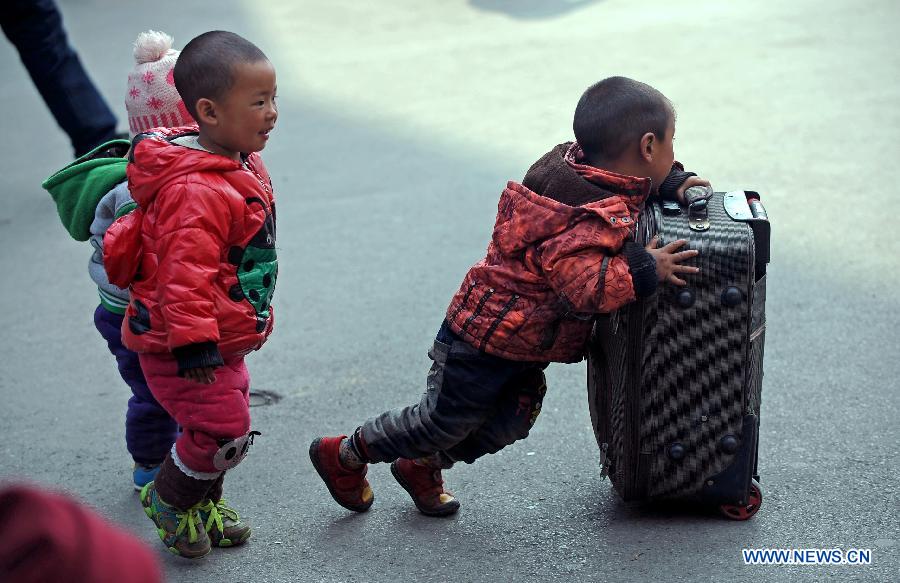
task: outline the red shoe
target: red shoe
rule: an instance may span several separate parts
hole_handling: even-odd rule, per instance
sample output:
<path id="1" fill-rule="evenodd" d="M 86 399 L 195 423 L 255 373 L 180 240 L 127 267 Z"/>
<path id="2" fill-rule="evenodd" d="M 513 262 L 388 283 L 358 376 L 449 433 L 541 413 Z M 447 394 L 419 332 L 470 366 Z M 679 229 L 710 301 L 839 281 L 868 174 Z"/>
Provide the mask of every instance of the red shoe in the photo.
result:
<path id="1" fill-rule="evenodd" d="M 444 490 L 442 477 L 440 469 L 431 468 L 414 462 L 408 459 L 400 458 L 391 464 L 391 472 L 399 483 L 410 495 L 419 511 L 428 516 L 448 516 L 454 514 L 459 510 L 460 504 L 451 493 Z"/>
<path id="2" fill-rule="evenodd" d="M 347 469 L 339 462 L 339 447 L 341 442 L 346 436 L 318 438 L 312 442 L 309 451 L 311 460 L 318 473 L 325 483 L 334 500 L 344 507 L 357 512 L 363 512 L 369 509 L 374 500 L 374 495 L 366 478 L 367 466 L 354 470 Z"/>

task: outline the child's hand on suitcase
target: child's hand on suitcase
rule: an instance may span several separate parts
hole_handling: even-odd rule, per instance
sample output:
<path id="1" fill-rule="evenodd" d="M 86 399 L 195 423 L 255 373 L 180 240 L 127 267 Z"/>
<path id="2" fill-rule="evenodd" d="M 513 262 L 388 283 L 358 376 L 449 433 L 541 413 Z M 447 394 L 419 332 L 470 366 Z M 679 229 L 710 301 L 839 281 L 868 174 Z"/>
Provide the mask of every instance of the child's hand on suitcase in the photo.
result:
<path id="1" fill-rule="evenodd" d="M 207 366 L 209 367 L 201 367 L 184 370 L 184 378 L 185 378 L 191 381 L 203 384 L 211 384 L 215 382 L 215 367 Z"/>
<path id="2" fill-rule="evenodd" d="M 685 197 L 686 190 L 694 186 L 703 186 L 711 188 L 711 183 L 707 180 L 694 175 L 686 179 L 679 187 L 676 192 L 676 197 L 679 204 L 683 206 L 687 204 Z"/>
<path id="3" fill-rule="evenodd" d="M 687 240 L 682 239 L 674 241 L 661 248 L 656 248 L 660 238 L 656 235 L 645 248 L 655 259 L 658 278 L 660 282 L 668 281 L 676 285 L 683 286 L 688 283 L 678 277 L 676 273 L 687 273 L 694 274 L 699 273 L 700 268 L 681 264 L 679 263 L 697 256 L 700 251 L 690 250 L 675 252 L 680 248 L 687 244 Z"/>

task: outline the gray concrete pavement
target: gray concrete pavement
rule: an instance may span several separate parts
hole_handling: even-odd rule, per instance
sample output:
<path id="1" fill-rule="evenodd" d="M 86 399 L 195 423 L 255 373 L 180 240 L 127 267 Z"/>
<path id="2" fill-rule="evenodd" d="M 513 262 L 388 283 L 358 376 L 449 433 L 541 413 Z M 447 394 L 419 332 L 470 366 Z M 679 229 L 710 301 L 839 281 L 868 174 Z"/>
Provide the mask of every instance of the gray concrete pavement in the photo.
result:
<path id="1" fill-rule="evenodd" d="M 159 553 L 172 581 L 524 581 L 897 580 L 900 569 L 898 378 L 899 247 L 892 233 L 900 207 L 893 184 L 898 150 L 898 5 L 892 1 L 686 2 L 453 0 L 446 2 L 220 2 L 213 5 L 166 0 L 146 5 L 75 0 L 62 2 L 66 23 L 86 65 L 121 117 L 132 40 L 144 28 L 172 32 L 179 46 L 209 28 L 235 29 L 266 50 L 278 70 L 281 117 L 265 154 L 278 197 L 280 276 L 276 298 L 278 329 L 264 349 L 249 360 L 254 386 L 284 396 L 276 405 L 254 409 L 254 426 L 264 433 L 246 461 L 228 477 L 229 500 L 255 520 L 252 543 L 192 563 Z M 352 515 L 332 502 L 305 455 L 316 435 L 351 431 L 364 417 L 414 400 L 424 386 L 427 347 L 466 268 L 483 254 L 501 188 L 553 144 L 569 138 L 572 111 L 583 88 L 613 73 L 649 81 L 678 106 L 676 156 L 722 190 L 747 187 L 761 191 L 774 223 L 760 459 L 765 503 L 749 523 L 623 504 L 601 481 L 586 407 L 584 365 L 551 366 L 545 411 L 529 439 L 446 476 L 464 507 L 452 520 L 420 517 L 384 466 L 370 472 L 378 501 L 366 515 Z M 0 152 L 0 263 L 0 478 L 24 477 L 69 491 L 162 551 L 129 486 L 130 464 L 122 435 L 127 390 L 90 319 L 97 297 L 85 270 L 89 249 L 67 238 L 39 181 L 68 161 L 69 150 L 8 44 L 0 44 L 0 102 L 5 104 Z M 743 566 L 739 550 L 749 547 L 871 548 L 874 564 L 868 567 Z"/>

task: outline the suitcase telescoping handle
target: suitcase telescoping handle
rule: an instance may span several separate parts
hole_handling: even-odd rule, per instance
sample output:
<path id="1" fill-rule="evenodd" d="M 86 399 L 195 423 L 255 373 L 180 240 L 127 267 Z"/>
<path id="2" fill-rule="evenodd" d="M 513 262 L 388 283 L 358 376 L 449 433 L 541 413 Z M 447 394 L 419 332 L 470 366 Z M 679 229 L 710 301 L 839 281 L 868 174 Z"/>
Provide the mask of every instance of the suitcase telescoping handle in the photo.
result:
<path id="1" fill-rule="evenodd" d="M 759 219 L 768 221 L 768 217 L 765 209 L 759 197 L 758 193 L 751 191 L 745 191 L 745 194 L 751 214 L 754 219 Z"/>
<path id="2" fill-rule="evenodd" d="M 724 194 L 724 205 L 726 213 L 730 216 L 732 220 L 749 222 L 758 221 L 768 221 L 767 213 L 762 203 L 759 193 L 755 191 L 729 191 Z"/>
<path id="3" fill-rule="evenodd" d="M 724 194 L 724 204 L 725 210 L 732 220 L 746 222 L 753 231 L 755 242 L 755 249 L 756 279 L 761 278 L 766 272 L 766 267 L 770 259 L 770 225 L 767 213 L 760 199 L 759 193 L 755 191 L 731 191 Z"/>

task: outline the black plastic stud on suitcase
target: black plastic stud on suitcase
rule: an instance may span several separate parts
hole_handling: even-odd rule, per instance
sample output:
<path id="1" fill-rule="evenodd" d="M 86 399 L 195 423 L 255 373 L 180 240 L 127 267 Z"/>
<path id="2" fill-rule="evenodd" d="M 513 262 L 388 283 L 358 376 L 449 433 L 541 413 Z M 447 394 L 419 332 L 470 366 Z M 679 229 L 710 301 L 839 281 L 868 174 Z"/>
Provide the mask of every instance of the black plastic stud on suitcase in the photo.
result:
<path id="1" fill-rule="evenodd" d="M 608 477 L 624 500 L 687 498 L 718 506 L 725 516 L 738 520 L 750 519 L 763 501 L 758 483 L 757 460 L 765 319 L 766 268 L 769 260 L 769 221 L 756 191 L 719 192 L 686 208 L 670 202 L 650 203 L 639 220 L 637 238 L 645 243 L 658 233 L 661 246 L 678 239 L 688 239 L 688 248 L 700 250 L 700 255 L 688 263 L 700 267 L 700 274 L 681 276 L 689 283 L 685 288 L 662 283 L 655 295 L 598 318 L 590 344 L 588 360 L 588 392 L 592 422 L 601 452 L 601 474 Z"/>

